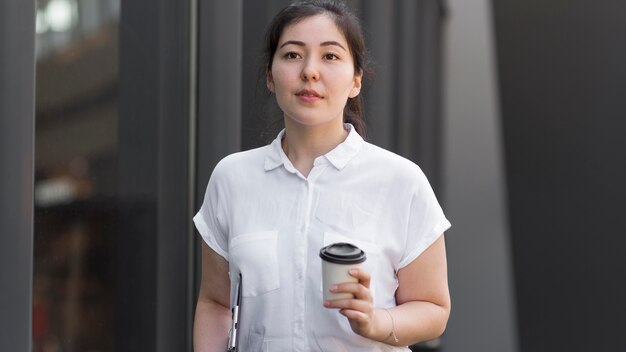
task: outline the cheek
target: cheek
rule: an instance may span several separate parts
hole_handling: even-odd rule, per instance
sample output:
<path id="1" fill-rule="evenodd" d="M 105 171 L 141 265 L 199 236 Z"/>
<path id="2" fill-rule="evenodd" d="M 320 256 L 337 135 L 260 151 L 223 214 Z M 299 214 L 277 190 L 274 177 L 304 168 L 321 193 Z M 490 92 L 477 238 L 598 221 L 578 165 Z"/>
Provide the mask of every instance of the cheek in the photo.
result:
<path id="1" fill-rule="evenodd" d="M 334 78 L 334 83 L 333 85 L 335 92 L 343 95 L 344 91 L 349 93 L 354 86 L 354 76 L 352 70 L 344 68 L 342 69 L 332 71 L 334 72 L 329 72 L 329 76 Z"/>
<path id="2" fill-rule="evenodd" d="M 274 86 L 277 93 L 284 90 L 288 88 L 292 79 L 290 76 L 290 72 L 286 69 L 281 67 L 276 67 L 272 69 L 272 74 Z"/>
<path id="3" fill-rule="evenodd" d="M 354 87 L 354 82 L 351 78 L 347 78 L 344 80 L 339 84 L 335 85 L 335 94 L 343 100 L 348 98 Z"/>

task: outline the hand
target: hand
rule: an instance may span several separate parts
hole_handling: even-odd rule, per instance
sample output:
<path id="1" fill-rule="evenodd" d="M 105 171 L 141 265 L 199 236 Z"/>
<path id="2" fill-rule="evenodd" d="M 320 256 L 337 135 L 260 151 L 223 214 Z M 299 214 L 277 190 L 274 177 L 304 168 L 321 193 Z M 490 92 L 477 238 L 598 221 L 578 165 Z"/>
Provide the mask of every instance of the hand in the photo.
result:
<path id="1" fill-rule="evenodd" d="M 330 291 L 334 293 L 352 293 L 355 298 L 347 299 L 326 300 L 323 305 L 328 308 L 337 308 L 341 314 L 348 318 L 351 327 L 354 332 L 364 337 L 370 338 L 374 331 L 374 315 L 373 298 L 369 289 L 370 285 L 370 274 L 360 269 L 351 269 L 349 274 L 359 280 L 357 283 L 343 283 L 331 286 Z"/>

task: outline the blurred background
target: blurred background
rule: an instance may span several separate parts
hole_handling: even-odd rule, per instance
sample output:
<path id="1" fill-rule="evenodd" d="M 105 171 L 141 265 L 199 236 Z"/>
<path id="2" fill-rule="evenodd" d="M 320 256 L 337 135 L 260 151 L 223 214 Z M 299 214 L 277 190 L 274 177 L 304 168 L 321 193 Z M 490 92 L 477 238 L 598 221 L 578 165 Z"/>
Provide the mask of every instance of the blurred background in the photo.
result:
<path id="1" fill-rule="evenodd" d="M 280 114 L 267 93 L 260 68 L 263 33 L 271 17 L 291 0 L 180 1 L 118 0 L 5 0 L 0 3 L 0 327 L 0 351 L 191 351 L 192 318 L 199 281 L 199 238 L 191 223 L 215 163 L 229 153 L 262 145 L 274 138 Z M 428 176 L 453 227 L 446 234 L 453 310 L 446 333 L 439 339 L 411 347 L 416 351 L 475 352 L 626 351 L 623 332 L 626 327 L 625 249 L 626 159 L 626 40 L 626 2 L 616 0 L 593 3 L 585 1 L 346 0 L 362 21 L 375 72 L 364 88 L 368 140 L 417 162 Z"/>

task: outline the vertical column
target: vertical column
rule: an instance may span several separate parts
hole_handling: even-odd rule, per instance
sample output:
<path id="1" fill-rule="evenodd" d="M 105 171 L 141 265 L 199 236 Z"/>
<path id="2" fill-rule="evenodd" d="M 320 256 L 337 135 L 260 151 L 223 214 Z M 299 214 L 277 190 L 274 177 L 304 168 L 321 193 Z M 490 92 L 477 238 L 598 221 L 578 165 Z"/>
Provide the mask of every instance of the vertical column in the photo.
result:
<path id="1" fill-rule="evenodd" d="M 116 351 L 148 350 L 166 351 L 191 349 L 191 302 L 193 298 L 193 283 L 190 277 L 191 237 L 190 185 L 191 160 L 190 136 L 192 117 L 190 73 L 190 2 L 137 0 L 122 3 L 120 46 L 119 149 L 119 181 L 118 276 Z M 141 317 L 141 324 L 137 324 L 137 317 Z"/>
<path id="2" fill-rule="evenodd" d="M 243 10 L 243 0 L 231 1 L 198 1 L 197 80 L 197 122 L 192 136 L 195 140 L 195 198 L 194 211 L 201 206 L 208 181 L 213 169 L 220 159 L 229 154 L 241 150 L 242 104 Z M 195 249 L 194 308 L 199 287 L 201 270 L 201 238 L 195 235 L 194 244 Z"/>
<path id="3" fill-rule="evenodd" d="M 411 156 L 415 154 L 415 159 L 427 175 L 432 186 L 438 194 L 442 190 L 441 183 L 442 156 L 443 135 L 442 128 L 442 61 L 442 34 L 446 18 L 444 7 L 442 0 L 418 0 L 420 24 L 415 36 L 419 41 L 419 56 L 417 60 L 419 73 L 417 78 L 419 86 L 414 101 L 419 102 L 414 112 L 418 116 L 412 117 L 418 120 L 418 128 L 411 137 Z M 407 17 L 406 21 L 411 21 Z"/>
<path id="4" fill-rule="evenodd" d="M 32 275 L 33 241 L 34 123 L 35 23 L 35 1 L 5 0 L 0 3 L 0 256 L 0 351 L 30 351 L 32 343 Z"/>
<path id="5" fill-rule="evenodd" d="M 242 31 L 242 48 L 241 55 L 244 59 L 241 63 L 241 91 L 242 103 L 241 148 L 245 150 L 267 144 L 271 141 L 282 126 L 283 115 L 275 102 L 274 97 L 270 95 L 266 87 L 262 53 L 265 32 L 270 21 L 277 12 L 292 2 L 291 0 L 267 0 L 263 1 L 247 0 L 244 2 L 241 26 Z"/>
<path id="6" fill-rule="evenodd" d="M 158 120 L 160 115 L 159 94 L 159 69 L 161 61 L 158 50 L 160 29 L 159 25 L 160 11 L 159 2 L 138 1 L 122 1 L 119 49 L 120 53 L 119 74 L 120 79 L 118 133 L 118 164 L 119 176 L 118 199 L 117 274 L 116 351 L 156 350 L 156 282 L 157 218 L 158 156 L 154 151 L 158 150 Z M 136 322 L 141 317 L 140 323 Z"/>
<path id="7" fill-rule="evenodd" d="M 624 332 L 626 324 L 626 288 L 623 284 L 626 240 L 625 236 L 626 172 L 626 98 L 626 70 L 626 48 L 624 44 L 626 1 L 600 1 L 534 2 L 506 0 L 490 2 L 494 11 L 506 165 L 519 327 L 520 347 L 522 351 L 626 351 Z"/>
<path id="8" fill-rule="evenodd" d="M 366 31 L 366 42 L 373 58 L 375 75 L 370 85 L 366 85 L 364 91 L 366 95 L 365 104 L 365 111 L 368 130 L 368 139 L 385 149 L 394 150 L 395 146 L 393 122 L 395 118 L 394 100 L 393 96 L 394 92 L 393 71 L 395 50 L 394 25 L 394 17 L 395 1 L 364 1 L 362 5 L 362 12 L 363 26 Z"/>
<path id="9" fill-rule="evenodd" d="M 191 42 L 189 41 L 191 29 L 189 25 L 191 15 L 190 8 L 191 1 L 165 0 L 159 2 L 161 7 L 159 45 L 158 52 L 161 63 L 159 70 L 159 103 L 160 112 L 158 122 L 158 167 L 157 243 L 156 281 L 157 297 L 156 352 L 164 352 L 182 350 L 192 351 L 192 325 L 189 302 L 193 300 L 193 282 L 189 280 L 192 268 L 188 259 L 190 247 L 188 242 L 193 241 L 190 229 L 192 225 L 189 198 L 193 187 L 190 183 L 189 173 L 194 171 L 190 169 L 190 110 L 196 108 L 190 106 L 190 61 Z"/>
<path id="10" fill-rule="evenodd" d="M 447 234 L 450 286 L 453 302 L 453 315 L 446 332 L 445 349 L 452 351 L 517 351 L 517 340 L 509 231 L 506 209 L 506 198 L 498 99 L 496 80 L 496 67 L 489 1 L 449 0 L 450 14 L 447 30 L 445 66 L 446 76 L 444 131 L 444 199 L 446 214 L 452 220 L 453 226 Z"/>
<path id="11" fill-rule="evenodd" d="M 197 143 L 197 178 L 198 182 L 197 199 L 201 203 L 209 177 L 216 163 L 226 155 L 241 149 L 242 108 L 243 5 L 241 0 L 233 1 L 199 1 L 198 54 L 198 82 L 197 129 L 196 133 Z"/>
<path id="12" fill-rule="evenodd" d="M 423 101 L 420 95 L 420 68 L 423 64 L 421 52 L 421 19 L 423 17 L 419 7 L 423 1 L 407 0 L 400 0 L 398 4 L 398 10 L 395 32 L 398 38 L 396 62 L 393 79 L 396 81 L 397 93 L 394 98 L 397 113 L 394 117 L 396 141 L 396 151 L 406 157 L 417 162 L 419 154 L 417 149 L 419 137 L 421 137 L 420 120 L 420 107 Z"/>

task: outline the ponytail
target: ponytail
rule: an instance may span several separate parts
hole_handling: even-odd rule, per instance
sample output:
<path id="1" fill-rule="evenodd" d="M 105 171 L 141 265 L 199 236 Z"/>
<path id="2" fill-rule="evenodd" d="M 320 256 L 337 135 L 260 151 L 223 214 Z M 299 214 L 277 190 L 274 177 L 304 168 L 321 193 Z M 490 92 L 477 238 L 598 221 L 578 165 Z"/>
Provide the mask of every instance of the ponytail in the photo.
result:
<path id="1" fill-rule="evenodd" d="M 361 137 L 366 138 L 366 125 L 364 120 L 363 107 L 363 100 L 361 94 L 360 94 L 353 98 L 349 98 L 345 107 L 344 108 L 344 123 L 349 123 L 353 125 L 356 131 Z"/>

